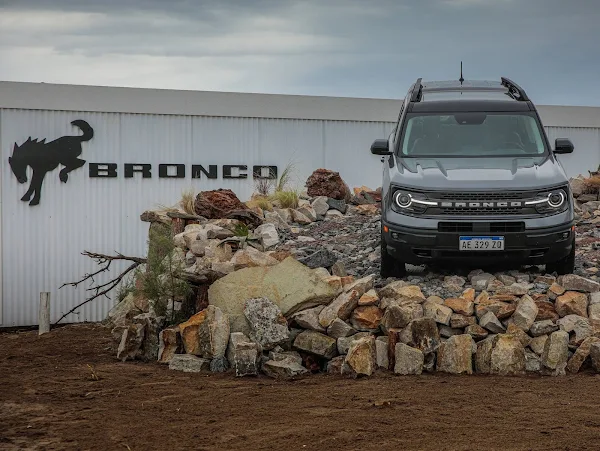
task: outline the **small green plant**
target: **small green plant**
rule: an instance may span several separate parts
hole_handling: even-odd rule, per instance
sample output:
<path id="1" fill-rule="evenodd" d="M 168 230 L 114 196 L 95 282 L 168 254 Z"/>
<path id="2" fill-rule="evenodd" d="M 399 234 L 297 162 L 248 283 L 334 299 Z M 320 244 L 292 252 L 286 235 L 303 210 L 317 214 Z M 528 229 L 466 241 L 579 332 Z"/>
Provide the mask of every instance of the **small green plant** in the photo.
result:
<path id="1" fill-rule="evenodd" d="M 121 282 L 117 290 L 117 295 L 118 303 L 122 301 L 131 293 L 135 292 L 135 277 L 130 277 L 125 279 Z"/>
<path id="2" fill-rule="evenodd" d="M 239 223 L 234 226 L 234 228 L 233 232 L 235 236 L 240 237 L 248 237 L 249 233 L 249 230 L 246 224 L 242 223 Z"/>
<path id="3" fill-rule="evenodd" d="M 276 192 L 285 191 L 287 186 L 290 182 L 295 166 L 293 163 L 288 163 L 281 174 L 278 182 L 275 189 Z"/>
<path id="4" fill-rule="evenodd" d="M 170 300 L 182 300 L 191 293 L 191 287 L 188 283 L 177 276 L 184 268 L 184 257 L 180 255 L 173 241 L 173 231 L 171 226 L 162 225 L 150 228 L 148 243 L 148 254 L 144 272 L 138 271 L 136 276 L 140 281 L 140 288 L 135 290 L 136 294 L 143 296 L 148 300 L 158 316 L 167 316 L 168 305 Z M 176 319 L 174 309 L 171 309 L 170 316 L 167 321 L 170 325 Z"/>
<path id="5" fill-rule="evenodd" d="M 298 207 L 299 203 L 299 192 L 292 190 L 285 191 L 276 191 L 272 196 L 273 202 L 278 204 L 282 208 L 291 208 L 293 209 Z"/>

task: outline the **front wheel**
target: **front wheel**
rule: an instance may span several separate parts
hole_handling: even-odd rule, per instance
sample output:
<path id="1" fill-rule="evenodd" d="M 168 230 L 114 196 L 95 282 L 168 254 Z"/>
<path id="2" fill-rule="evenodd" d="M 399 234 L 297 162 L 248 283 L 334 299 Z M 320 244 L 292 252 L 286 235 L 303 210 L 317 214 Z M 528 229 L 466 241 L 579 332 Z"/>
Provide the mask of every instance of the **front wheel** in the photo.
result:
<path id="1" fill-rule="evenodd" d="M 394 277 L 399 278 L 406 276 L 406 269 L 405 264 L 397 260 L 388 254 L 387 249 L 387 245 L 382 234 L 381 239 L 381 243 L 380 247 L 381 251 L 381 265 L 380 274 L 382 278 Z"/>
<path id="2" fill-rule="evenodd" d="M 567 256 L 560 260 L 556 262 L 550 263 L 546 265 L 546 272 L 551 273 L 555 272 L 559 275 L 573 274 L 575 267 L 575 239 L 573 239 L 571 252 Z"/>

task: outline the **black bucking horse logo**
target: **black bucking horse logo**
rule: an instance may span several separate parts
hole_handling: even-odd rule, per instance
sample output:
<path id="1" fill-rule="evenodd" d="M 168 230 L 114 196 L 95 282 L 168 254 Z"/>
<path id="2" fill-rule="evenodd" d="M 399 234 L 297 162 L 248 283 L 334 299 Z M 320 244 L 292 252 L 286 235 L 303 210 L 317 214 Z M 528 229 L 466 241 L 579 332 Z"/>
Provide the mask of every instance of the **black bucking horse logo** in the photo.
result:
<path id="1" fill-rule="evenodd" d="M 29 188 L 21 200 L 29 203 L 30 206 L 38 205 L 40 201 L 42 184 L 47 173 L 57 168 L 59 164 L 65 167 L 60 170 L 59 177 L 62 183 L 66 183 L 70 172 L 83 166 L 87 161 L 78 158 L 82 152 L 82 142 L 91 140 L 94 134 L 92 127 L 85 120 L 75 120 L 70 123 L 78 127 L 84 134 L 77 136 L 64 136 L 47 143 L 45 138 L 41 141 L 29 139 L 19 146 L 15 143 L 12 155 L 9 160 L 12 171 L 20 184 L 27 183 L 27 165 L 33 170 Z"/>

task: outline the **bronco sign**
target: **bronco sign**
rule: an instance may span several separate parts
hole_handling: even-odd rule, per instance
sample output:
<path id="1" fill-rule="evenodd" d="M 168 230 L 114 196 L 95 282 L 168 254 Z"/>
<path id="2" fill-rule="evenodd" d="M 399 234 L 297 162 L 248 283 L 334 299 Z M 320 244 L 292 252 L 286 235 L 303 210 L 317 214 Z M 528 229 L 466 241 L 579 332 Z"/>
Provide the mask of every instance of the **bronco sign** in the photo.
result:
<path id="1" fill-rule="evenodd" d="M 46 143 L 46 139 L 38 140 L 29 138 L 20 145 L 14 144 L 12 155 L 8 160 L 13 174 L 19 183 L 23 184 L 28 181 L 27 172 L 27 166 L 32 169 L 31 181 L 28 190 L 21 199 L 31 206 L 40 204 L 42 185 L 46 174 L 56 169 L 59 165 L 63 166 L 59 173 L 60 182 L 67 183 L 69 173 L 85 165 L 86 160 L 79 158 L 82 153 L 82 143 L 91 140 L 94 135 L 94 130 L 85 120 L 75 120 L 70 123 L 79 128 L 84 134 L 73 136 L 64 136 L 50 142 Z M 190 174 L 192 179 L 198 179 L 202 178 L 217 179 L 220 171 L 217 165 L 204 165 L 192 164 L 189 168 L 184 164 L 158 164 L 158 178 L 181 179 Z M 89 178 L 115 178 L 119 176 L 119 166 L 115 163 L 88 163 L 89 170 L 88 174 Z M 125 163 L 122 172 L 124 178 L 151 178 L 155 175 L 151 164 Z M 248 165 L 221 165 L 222 179 L 244 179 L 248 177 Z M 254 165 L 252 169 L 252 177 L 256 179 L 277 179 L 277 166 L 265 165 Z"/>

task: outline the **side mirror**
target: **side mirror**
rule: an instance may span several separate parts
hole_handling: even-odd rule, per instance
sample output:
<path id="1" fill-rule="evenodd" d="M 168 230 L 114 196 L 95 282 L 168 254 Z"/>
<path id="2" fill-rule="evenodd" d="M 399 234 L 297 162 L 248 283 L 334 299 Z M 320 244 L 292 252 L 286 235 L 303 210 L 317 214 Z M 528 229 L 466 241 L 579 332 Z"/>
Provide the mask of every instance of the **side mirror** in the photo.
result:
<path id="1" fill-rule="evenodd" d="M 572 153 L 574 149 L 574 146 L 570 139 L 564 138 L 557 138 L 555 141 L 555 148 L 554 153 L 559 154 L 563 154 Z"/>
<path id="2" fill-rule="evenodd" d="M 374 155 L 391 155 L 392 153 L 389 149 L 389 141 L 386 139 L 376 139 L 371 146 L 371 153 Z"/>

